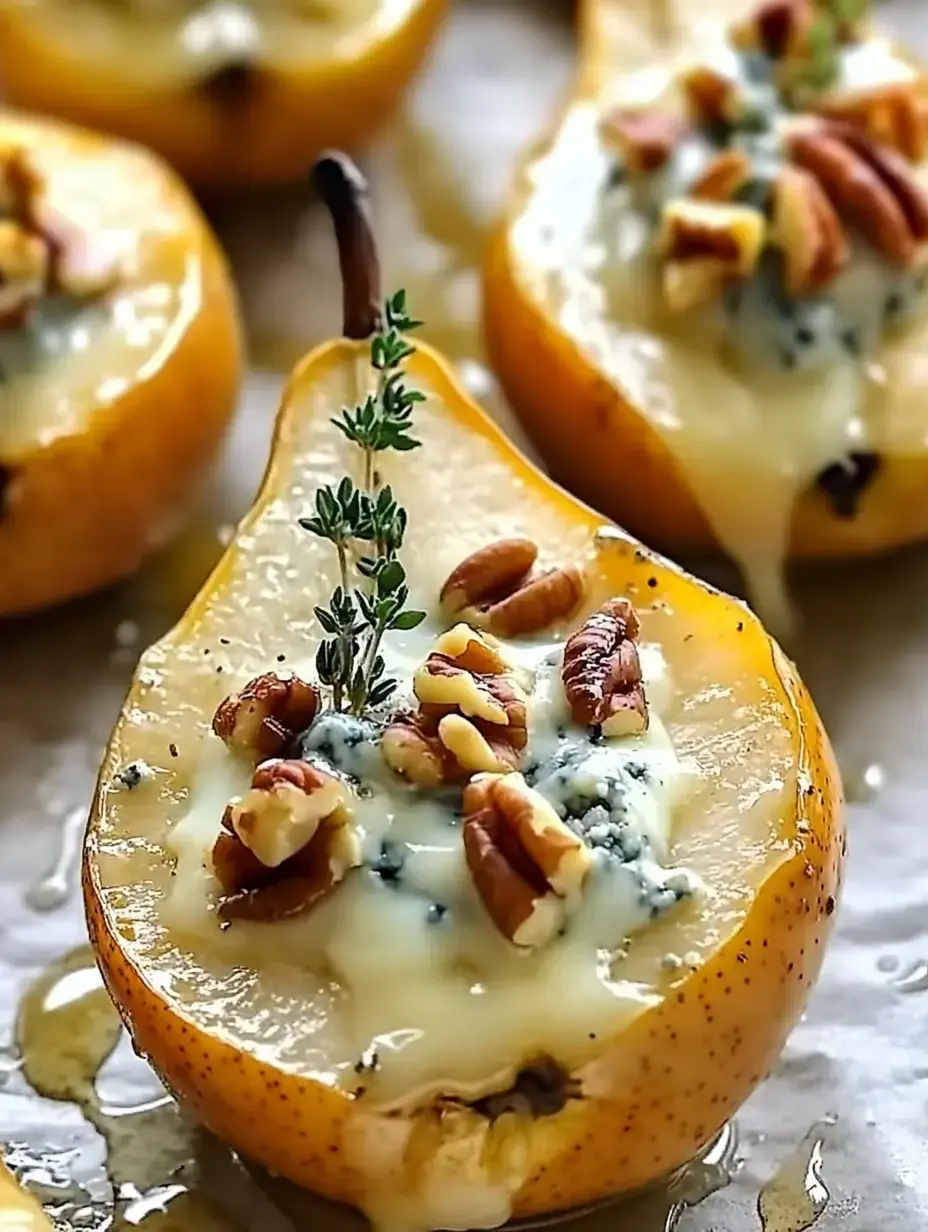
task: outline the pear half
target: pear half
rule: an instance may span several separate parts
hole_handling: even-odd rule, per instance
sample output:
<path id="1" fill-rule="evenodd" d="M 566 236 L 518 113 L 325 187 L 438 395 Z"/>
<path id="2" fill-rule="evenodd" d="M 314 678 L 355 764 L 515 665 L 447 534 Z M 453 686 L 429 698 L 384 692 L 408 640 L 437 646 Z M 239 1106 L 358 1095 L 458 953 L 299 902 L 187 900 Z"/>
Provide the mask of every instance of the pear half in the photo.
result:
<path id="1" fill-rule="evenodd" d="M 83 881 L 90 930 L 106 982 L 138 1047 L 203 1122 L 238 1150 L 307 1188 L 363 1209 L 377 1222 L 432 1227 L 495 1226 L 509 1218 L 563 1210 L 646 1185 L 694 1157 L 769 1070 L 799 1014 L 818 971 L 835 904 L 844 844 L 839 780 L 823 727 L 791 664 L 743 605 L 697 582 L 564 493 L 528 463 L 463 392 L 443 359 L 424 345 L 407 361 L 407 379 L 427 395 L 414 420 L 421 449 L 383 458 L 383 474 L 410 513 L 404 558 L 414 605 L 429 612 L 419 636 L 424 647 L 448 625 L 436 614 L 439 586 L 463 556 L 495 537 L 530 536 L 545 562 L 582 564 L 588 589 L 574 624 L 613 595 L 627 596 L 640 611 L 643 643 L 661 650 L 671 682 L 661 715 L 678 756 L 693 766 L 694 783 L 675 813 L 670 856 L 700 878 L 706 893 L 630 937 L 614 980 L 610 1031 L 581 1029 L 557 1058 L 574 1094 L 543 1116 L 521 1107 L 493 1115 L 486 1097 L 516 1083 L 535 1046 L 531 1025 L 490 1081 L 460 1082 L 461 1057 L 495 1046 L 490 1027 L 466 1033 L 450 1000 L 424 1027 L 394 979 L 383 984 L 383 997 L 448 1058 L 447 1083 L 438 1070 L 423 1084 L 362 1073 L 355 1015 L 365 994 L 305 959 L 306 935 L 297 922 L 220 930 L 209 853 L 228 796 L 246 781 L 209 727 L 216 706 L 230 690 L 277 664 L 309 675 L 319 633 L 312 606 L 326 602 L 337 577 L 332 549 L 297 526 L 317 487 L 357 468 L 356 451 L 330 423 L 331 415 L 356 400 L 358 371 L 367 368 L 367 342 L 347 337 L 319 347 L 297 367 L 282 403 L 271 461 L 258 499 L 217 569 L 178 626 L 144 656 L 105 757 L 86 842 Z M 358 334 L 365 321 L 362 269 L 372 264 L 364 216 L 345 205 L 339 231 L 345 262 L 349 332 Z M 389 965 L 402 941 L 370 928 L 347 958 Z M 539 1021 L 571 1013 L 569 971 L 540 1004 Z M 119 773 L 136 761 L 153 771 L 129 791 Z M 512 979 L 532 979 L 528 957 Z M 180 832 L 200 843 L 181 848 Z"/>

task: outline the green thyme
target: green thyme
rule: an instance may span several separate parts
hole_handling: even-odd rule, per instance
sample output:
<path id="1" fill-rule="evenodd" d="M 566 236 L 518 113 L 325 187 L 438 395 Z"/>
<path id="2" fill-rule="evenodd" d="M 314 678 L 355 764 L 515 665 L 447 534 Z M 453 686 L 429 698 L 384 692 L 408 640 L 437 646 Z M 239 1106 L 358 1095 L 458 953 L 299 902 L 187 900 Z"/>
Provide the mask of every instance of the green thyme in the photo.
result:
<path id="1" fill-rule="evenodd" d="M 363 487 L 358 488 L 349 476 L 317 490 L 313 515 L 299 519 L 301 527 L 333 544 L 339 561 L 339 581 L 328 606 L 313 609 L 326 636 L 317 651 L 316 666 L 321 683 L 331 689 L 333 706 L 359 714 L 388 700 L 398 683 L 387 676 L 380 646 L 387 630 L 411 630 L 423 621 L 425 613 L 405 608 L 409 598 L 405 571 L 398 557 L 407 525 L 407 512 L 398 504 L 389 485 L 381 487 L 376 477 L 375 455 L 390 449 L 406 453 L 421 443 L 410 435 L 413 409 L 425 396 L 405 384 L 402 364 L 415 351 L 404 334 L 421 324 L 407 313 L 404 291 L 398 292 L 384 304 L 382 328 L 371 339 L 370 366 L 378 375 L 377 388 L 363 403 L 332 421 L 363 453 Z M 352 571 L 359 575 L 356 585 L 352 580 Z"/>
<path id="2" fill-rule="evenodd" d="M 839 23 L 844 27 L 853 26 L 863 20 L 869 7 L 870 0 L 820 0 L 821 6 Z"/>
<path id="3" fill-rule="evenodd" d="M 413 409 L 424 397 L 420 392 L 405 385 L 401 365 L 414 352 L 405 335 L 422 324 L 407 313 L 405 291 L 400 290 L 384 304 L 382 330 L 373 336 L 371 343 L 371 366 L 379 376 L 376 392 L 368 396 L 364 402 L 352 410 L 344 410 L 340 418 L 332 421 L 346 437 L 364 451 L 364 488 L 370 491 L 374 486 L 374 461 L 376 454 L 388 449 L 407 451 L 417 448 L 420 443 L 409 434 Z"/>

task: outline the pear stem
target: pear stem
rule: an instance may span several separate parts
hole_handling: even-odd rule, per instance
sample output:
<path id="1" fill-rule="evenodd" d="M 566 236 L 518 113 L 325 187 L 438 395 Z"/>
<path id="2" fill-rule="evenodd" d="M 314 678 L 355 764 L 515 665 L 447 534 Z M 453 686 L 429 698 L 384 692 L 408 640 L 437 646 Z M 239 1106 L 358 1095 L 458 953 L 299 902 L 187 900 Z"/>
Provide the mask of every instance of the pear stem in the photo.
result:
<path id="1" fill-rule="evenodd" d="M 364 340 L 380 329 L 381 311 L 381 274 L 371 214 L 367 182 L 353 161 L 344 152 L 330 151 L 320 156 L 313 169 L 313 179 L 318 192 L 331 215 L 337 244 L 343 292 L 343 335 L 349 339 Z"/>

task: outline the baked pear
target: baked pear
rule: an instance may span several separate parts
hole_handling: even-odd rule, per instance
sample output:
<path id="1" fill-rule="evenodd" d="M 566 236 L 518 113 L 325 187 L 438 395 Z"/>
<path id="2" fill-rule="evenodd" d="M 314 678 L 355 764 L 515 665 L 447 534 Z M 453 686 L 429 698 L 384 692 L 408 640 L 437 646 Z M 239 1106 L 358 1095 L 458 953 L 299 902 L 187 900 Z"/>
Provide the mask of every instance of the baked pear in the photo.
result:
<path id="1" fill-rule="evenodd" d="M 7 1168 L 0 1161 L 0 1227 L 17 1232 L 51 1232 L 51 1225 L 43 1213 L 39 1203 L 22 1189 Z"/>
<path id="2" fill-rule="evenodd" d="M 357 147 L 393 112 L 440 24 L 447 0 L 238 0 L 234 3 L 199 4 L 186 0 L 61 0 L 1 0 L 0 5 L 0 66 L 6 98 L 12 103 L 124 136 L 156 149 L 197 186 L 223 188 L 292 182 L 302 179 L 318 152 L 329 145 Z"/>
<path id="3" fill-rule="evenodd" d="M 149 153 L 84 130 L 2 111 L 0 115 L 0 371 L 0 616 L 27 612 L 92 591 L 125 576 L 172 530 L 218 443 L 235 402 L 242 363 L 237 302 L 223 255 L 201 213 L 174 174 Z"/>
<path id="4" fill-rule="evenodd" d="M 646 1186 L 695 1156 L 771 1068 L 813 985 L 833 919 L 844 847 L 840 781 L 823 727 L 794 669 L 747 608 L 699 583 L 566 494 L 527 462 L 465 394 L 438 353 L 405 340 L 413 322 L 400 295 L 378 314 L 374 250 L 355 172 L 331 157 L 317 171 L 337 227 L 345 286 L 345 337 L 317 348 L 296 368 L 283 401 L 264 487 L 223 560 L 178 627 L 144 656 L 103 763 L 84 851 L 83 882 L 89 929 L 107 985 L 137 1046 L 202 1121 L 232 1146 L 303 1186 L 366 1211 L 376 1225 L 466 1229 L 566 1210 Z"/>
<path id="5" fill-rule="evenodd" d="M 750 595 L 773 620 L 784 610 L 780 573 L 786 558 L 857 557 L 921 539 L 928 533 L 928 456 L 924 418 L 928 211 L 928 117 L 923 70 L 863 23 L 841 22 L 830 0 L 712 0 L 696 6 L 585 0 L 580 13 L 581 46 L 577 89 L 550 135 L 529 154 L 486 260 L 485 341 L 507 394 L 556 479 L 649 542 L 674 550 L 726 549 L 746 573 Z"/>

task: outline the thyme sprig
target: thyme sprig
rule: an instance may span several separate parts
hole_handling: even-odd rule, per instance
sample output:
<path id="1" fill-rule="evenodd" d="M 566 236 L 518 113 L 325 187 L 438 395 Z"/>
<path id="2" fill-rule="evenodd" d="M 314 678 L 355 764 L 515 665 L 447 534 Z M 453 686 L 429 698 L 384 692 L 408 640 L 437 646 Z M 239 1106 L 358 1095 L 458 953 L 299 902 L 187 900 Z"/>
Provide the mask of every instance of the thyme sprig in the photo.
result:
<path id="1" fill-rule="evenodd" d="M 378 375 L 376 390 L 359 405 L 332 421 L 363 453 L 363 487 L 359 488 L 349 476 L 317 490 L 313 515 L 299 519 L 301 527 L 333 544 L 339 560 L 339 582 L 327 607 L 315 606 L 315 614 L 327 636 L 318 648 L 316 662 L 320 682 L 332 690 L 332 706 L 359 714 L 388 700 L 398 685 L 387 675 L 380 647 L 387 630 L 412 630 L 423 620 L 426 613 L 405 608 L 409 597 L 404 569 L 398 557 L 407 525 L 407 512 L 398 504 L 389 485 L 380 486 L 375 465 L 376 455 L 390 448 L 405 453 L 421 443 L 410 435 L 413 409 L 425 396 L 405 384 L 402 364 L 415 351 L 404 335 L 421 324 L 407 312 L 405 292 L 399 291 L 384 304 L 382 326 L 371 338 L 370 366 Z"/>
<path id="2" fill-rule="evenodd" d="M 410 435 L 411 419 L 414 406 L 425 398 L 421 392 L 405 385 L 401 365 L 415 351 L 404 335 L 422 324 L 407 312 L 405 290 L 399 290 L 385 302 L 383 313 L 383 327 L 371 340 L 370 365 L 379 375 L 376 391 L 368 396 L 362 404 L 351 410 L 343 410 L 341 417 L 333 421 L 346 437 L 364 451 L 364 488 L 369 491 L 374 487 L 375 455 L 390 448 L 402 452 L 417 448 L 421 443 Z"/>

